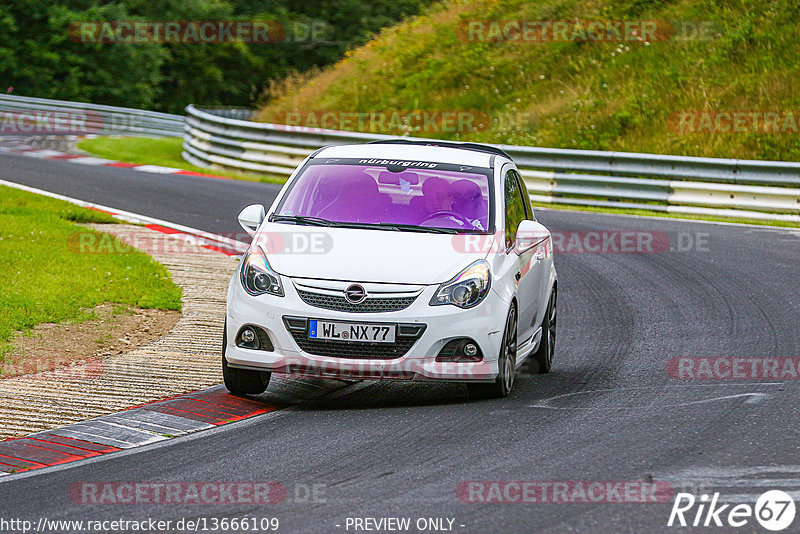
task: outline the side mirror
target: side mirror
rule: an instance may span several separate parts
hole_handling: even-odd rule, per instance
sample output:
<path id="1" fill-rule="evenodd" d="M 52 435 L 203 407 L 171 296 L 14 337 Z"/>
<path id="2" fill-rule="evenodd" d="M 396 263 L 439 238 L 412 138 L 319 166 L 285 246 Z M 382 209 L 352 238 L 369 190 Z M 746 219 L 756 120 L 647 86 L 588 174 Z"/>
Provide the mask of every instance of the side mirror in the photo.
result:
<path id="1" fill-rule="evenodd" d="M 265 218 L 266 214 L 264 206 L 259 204 L 256 204 L 245 207 L 238 216 L 238 220 L 243 229 L 251 236 L 255 234 L 258 228 Z"/>
<path id="2" fill-rule="evenodd" d="M 543 225 L 537 221 L 527 220 L 523 220 L 519 225 L 517 232 L 515 250 L 516 254 L 520 255 L 546 242 L 551 236 L 550 231 Z"/>

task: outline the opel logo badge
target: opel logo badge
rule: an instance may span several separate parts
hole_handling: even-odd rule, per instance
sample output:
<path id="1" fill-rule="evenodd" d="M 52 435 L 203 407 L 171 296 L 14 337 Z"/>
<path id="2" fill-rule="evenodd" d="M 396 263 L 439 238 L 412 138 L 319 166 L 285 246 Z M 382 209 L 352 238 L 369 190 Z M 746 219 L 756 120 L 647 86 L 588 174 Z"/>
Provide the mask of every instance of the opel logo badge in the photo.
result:
<path id="1" fill-rule="evenodd" d="M 365 289 L 361 285 L 357 284 L 353 284 L 346 289 L 344 293 L 347 301 L 353 304 L 358 304 L 362 302 L 366 299 L 367 293 Z"/>

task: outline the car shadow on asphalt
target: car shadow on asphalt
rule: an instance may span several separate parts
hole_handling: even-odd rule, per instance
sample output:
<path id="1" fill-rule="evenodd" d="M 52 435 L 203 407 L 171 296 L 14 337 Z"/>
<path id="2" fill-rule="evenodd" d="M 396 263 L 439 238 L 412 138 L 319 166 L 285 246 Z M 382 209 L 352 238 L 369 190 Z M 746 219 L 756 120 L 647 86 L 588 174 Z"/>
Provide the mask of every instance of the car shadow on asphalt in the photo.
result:
<path id="1" fill-rule="evenodd" d="M 498 406 L 523 404 L 528 405 L 553 396 L 580 391 L 588 384 L 586 371 L 571 369 L 569 370 L 555 370 L 545 375 L 531 375 L 518 373 L 515 387 L 510 396 L 503 399 L 473 399 L 468 395 L 466 385 L 461 383 L 437 382 L 420 382 L 367 380 L 359 382 L 352 382 L 348 391 L 333 391 L 332 393 L 302 400 L 295 404 L 295 409 L 305 411 L 358 410 L 489 404 L 494 404 Z M 265 394 L 255 398 L 266 403 L 274 403 L 287 400 L 284 396 L 268 390 Z"/>

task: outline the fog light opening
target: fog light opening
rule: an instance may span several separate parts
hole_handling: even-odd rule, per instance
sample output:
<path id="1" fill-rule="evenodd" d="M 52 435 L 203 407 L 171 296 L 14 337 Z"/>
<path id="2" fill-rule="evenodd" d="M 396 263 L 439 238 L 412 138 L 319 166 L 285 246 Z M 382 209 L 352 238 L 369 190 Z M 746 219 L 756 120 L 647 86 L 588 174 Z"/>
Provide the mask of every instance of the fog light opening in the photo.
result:
<path id="1" fill-rule="evenodd" d="M 469 338 L 458 338 L 448 341 L 437 355 L 436 360 L 438 362 L 471 363 L 483 361 L 483 356 L 480 348 L 474 340 Z"/>
<path id="2" fill-rule="evenodd" d="M 246 325 L 240 329 L 236 337 L 236 346 L 242 348 L 256 350 L 273 351 L 274 348 L 268 334 L 264 330 L 259 327 L 250 325 Z"/>

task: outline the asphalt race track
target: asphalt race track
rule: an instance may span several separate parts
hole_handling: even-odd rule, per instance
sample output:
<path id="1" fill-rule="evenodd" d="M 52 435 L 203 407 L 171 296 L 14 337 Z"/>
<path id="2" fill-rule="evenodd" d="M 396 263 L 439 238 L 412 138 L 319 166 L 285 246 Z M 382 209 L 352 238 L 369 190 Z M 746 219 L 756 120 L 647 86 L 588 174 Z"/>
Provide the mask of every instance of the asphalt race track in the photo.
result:
<path id="1" fill-rule="evenodd" d="M 66 163 L 58 160 L 42 160 L 30 157 L 2 154 L 0 158 L 0 175 L 3 179 L 67 196 L 169 221 L 219 234 L 244 233 L 235 217 L 246 204 L 271 202 L 280 189 L 281 185 L 179 175 L 166 175 L 134 171 L 123 168 L 98 167 Z"/>
<path id="2" fill-rule="evenodd" d="M 800 497 L 800 462 L 798 458 L 799 382 L 795 380 L 679 380 L 667 374 L 668 361 L 678 357 L 800 357 L 800 232 L 571 212 L 541 211 L 538 218 L 554 232 L 652 232 L 664 246 L 654 252 L 633 253 L 557 251 L 556 262 L 559 273 L 559 331 L 553 373 L 541 376 L 520 376 L 511 398 L 495 401 L 470 401 L 461 385 L 363 382 L 295 406 L 209 431 L 87 461 L 6 477 L 0 483 L 0 517 L 77 520 L 278 517 L 281 532 L 347 532 L 347 517 L 451 518 L 454 532 L 666 532 L 672 503 L 471 503 L 460 500 L 456 490 L 467 481 L 665 481 L 676 491 L 717 492 L 735 502 L 751 502 L 769 485 Z M 244 205 L 272 200 L 278 186 L 237 181 L 162 175 L 0 155 L 0 178 L 217 233 L 240 232 L 235 216 Z M 287 500 L 274 505 L 86 505 L 70 500 L 69 489 L 78 482 L 281 482 L 287 489 Z M 320 487 L 317 499 L 306 498 L 308 487 Z M 762 531 L 754 521 L 738 532 Z"/>

